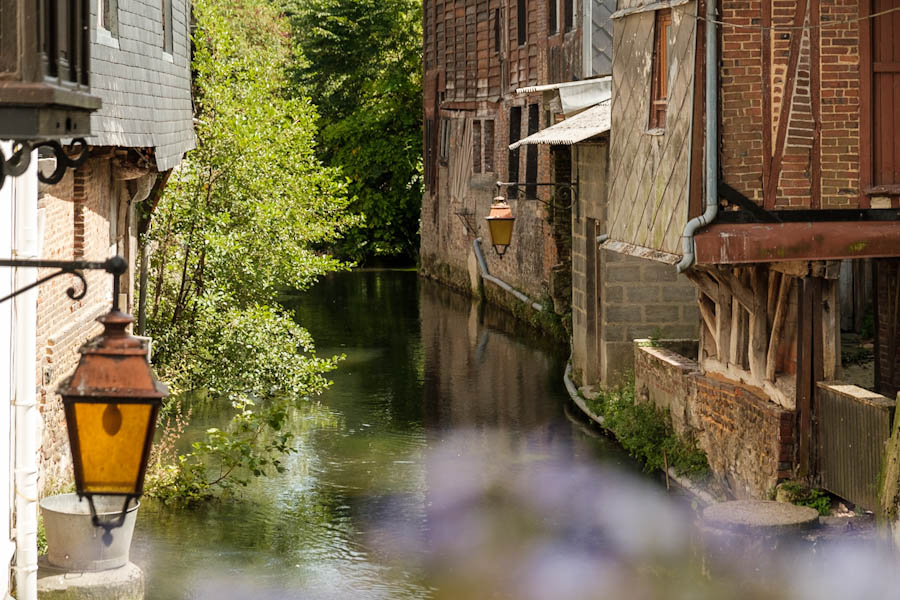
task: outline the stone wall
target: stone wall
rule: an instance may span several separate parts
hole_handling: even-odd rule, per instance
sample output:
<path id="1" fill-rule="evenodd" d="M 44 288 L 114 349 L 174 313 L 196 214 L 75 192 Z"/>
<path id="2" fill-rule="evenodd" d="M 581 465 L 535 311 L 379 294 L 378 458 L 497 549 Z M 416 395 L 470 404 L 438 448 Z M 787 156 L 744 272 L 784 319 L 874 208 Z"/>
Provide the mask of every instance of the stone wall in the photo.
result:
<path id="1" fill-rule="evenodd" d="M 734 498 L 765 498 L 779 480 L 791 476 L 794 446 L 793 431 L 794 413 L 770 402 L 762 391 L 701 372 L 698 363 L 664 347 L 652 346 L 646 340 L 634 342 L 635 401 L 648 401 L 669 412 L 676 432 L 682 437 L 694 440 L 707 455 L 712 473 Z"/>

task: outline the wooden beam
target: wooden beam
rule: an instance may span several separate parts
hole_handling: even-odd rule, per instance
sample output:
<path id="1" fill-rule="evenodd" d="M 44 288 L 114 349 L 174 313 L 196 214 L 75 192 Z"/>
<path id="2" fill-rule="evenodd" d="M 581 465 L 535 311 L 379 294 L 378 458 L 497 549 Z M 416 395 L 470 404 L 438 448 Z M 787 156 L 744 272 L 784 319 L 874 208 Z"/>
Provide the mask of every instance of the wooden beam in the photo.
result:
<path id="1" fill-rule="evenodd" d="M 711 332 L 715 339 L 716 326 L 715 305 L 705 295 L 701 295 L 698 301 L 698 304 L 701 316 L 709 332 Z M 716 345 L 718 349 L 718 340 L 716 340 Z M 715 354 L 718 355 L 718 350 Z"/>
<path id="2" fill-rule="evenodd" d="M 714 299 L 718 297 L 718 283 L 705 272 L 695 269 L 690 269 L 684 272 L 689 280 L 697 286 L 700 290 L 702 292 L 711 298 Z"/>
<path id="3" fill-rule="evenodd" d="M 719 283 L 728 287 L 729 293 L 748 310 L 752 310 L 754 299 L 753 291 L 738 277 L 734 273 L 731 268 L 721 267 L 715 272 Z"/>
<path id="4" fill-rule="evenodd" d="M 767 269 L 761 266 L 754 266 L 751 272 L 751 284 L 753 292 L 753 302 L 750 311 L 748 356 L 751 374 L 757 381 L 762 381 L 765 375 L 766 367 L 767 335 Z"/>
<path id="5" fill-rule="evenodd" d="M 805 277 L 809 274 L 810 266 L 808 261 L 790 261 L 786 262 L 776 262 L 770 264 L 770 269 L 791 276 L 800 278 Z"/>
<path id="6" fill-rule="evenodd" d="M 797 346 L 796 407 L 797 413 L 797 453 L 798 475 L 805 478 L 810 472 L 811 433 L 812 429 L 812 395 L 814 384 L 813 364 L 814 342 L 814 287 L 820 280 L 812 278 L 801 279 L 799 286 L 799 298 Z"/>
<path id="7" fill-rule="evenodd" d="M 741 346 L 743 338 L 742 333 L 743 314 L 744 310 L 739 302 L 732 300 L 731 309 L 731 329 L 729 349 L 729 358 L 728 362 L 739 367 L 742 365 Z"/>
<path id="8" fill-rule="evenodd" d="M 731 356 L 732 308 L 732 296 L 725 286 L 719 286 L 719 295 L 716 305 L 716 339 L 718 360 L 724 364 L 729 363 Z"/>
<path id="9" fill-rule="evenodd" d="M 789 307 L 789 293 L 793 279 L 787 276 L 782 276 L 778 289 L 775 311 L 772 328 L 766 360 L 766 379 L 771 382 L 775 382 L 775 374 L 778 352 L 783 336 L 785 316 Z"/>

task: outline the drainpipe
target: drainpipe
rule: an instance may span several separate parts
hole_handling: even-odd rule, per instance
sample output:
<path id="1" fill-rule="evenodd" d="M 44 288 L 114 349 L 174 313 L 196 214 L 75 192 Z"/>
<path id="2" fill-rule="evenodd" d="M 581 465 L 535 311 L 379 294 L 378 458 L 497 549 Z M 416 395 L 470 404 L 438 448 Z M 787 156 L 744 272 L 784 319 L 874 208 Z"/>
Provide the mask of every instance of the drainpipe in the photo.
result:
<path id="1" fill-rule="evenodd" d="M 516 290 L 506 282 L 490 274 L 480 246 L 481 237 L 475 239 L 473 244 L 476 257 L 480 267 L 481 275 L 483 279 L 493 283 L 511 294 L 523 302 L 529 305 L 536 310 L 541 311 L 547 310 L 542 304 L 533 301 L 526 295 Z"/>
<path id="2" fill-rule="evenodd" d="M 37 457 L 39 449 L 38 435 L 40 420 L 36 399 L 36 353 L 37 289 L 35 288 L 14 298 L 14 391 L 13 404 L 15 412 L 15 481 L 16 597 L 20 600 L 37 600 L 37 526 L 38 480 Z M 39 252 L 37 200 L 38 196 L 37 168 L 38 160 L 36 150 L 25 174 L 13 180 L 13 203 L 15 214 L 13 257 L 23 259 L 37 259 Z M 15 270 L 15 287 L 19 290 L 37 280 L 37 269 L 21 268 Z"/>
<path id="3" fill-rule="evenodd" d="M 718 143 L 717 136 L 717 41 L 715 20 L 716 16 L 716 0 L 706 0 L 706 79 L 705 83 L 706 117 L 706 164 L 705 175 L 706 193 L 705 212 L 700 216 L 690 220 L 683 230 L 682 239 L 684 255 L 676 267 L 679 274 L 692 266 L 695 260 L 695 249 L 694 234 L 700 228 L 709 224 L 716 218 L 718 211 L 718 201 L 717 178 L 718 171 L 717 152 Z"/>

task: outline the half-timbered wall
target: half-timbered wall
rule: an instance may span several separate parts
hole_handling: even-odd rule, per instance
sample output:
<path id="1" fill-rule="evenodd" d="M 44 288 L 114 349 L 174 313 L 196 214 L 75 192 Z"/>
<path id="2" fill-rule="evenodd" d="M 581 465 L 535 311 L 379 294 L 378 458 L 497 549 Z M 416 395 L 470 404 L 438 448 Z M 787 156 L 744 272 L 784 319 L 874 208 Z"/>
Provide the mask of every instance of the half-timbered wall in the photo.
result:
<path id="1" fill-rule="evenodd" d="M 669 89 L 666 125 L 664 129 L 649 130 L 655 11 L 649 10 L 616 19 L 614 30 L 613 96 L 611 121 L 609 234 L 612 239 L 675 254 L 681 254 L 681 234 L 686 220 L 689 182 L 696 21 L 688 15 L 696 13 L 696 1 L 672 8 L 672 22 L 667 40 Z M 653 4 L 653 2 L 632 2 L 620 3 L 620 9 Z"/>

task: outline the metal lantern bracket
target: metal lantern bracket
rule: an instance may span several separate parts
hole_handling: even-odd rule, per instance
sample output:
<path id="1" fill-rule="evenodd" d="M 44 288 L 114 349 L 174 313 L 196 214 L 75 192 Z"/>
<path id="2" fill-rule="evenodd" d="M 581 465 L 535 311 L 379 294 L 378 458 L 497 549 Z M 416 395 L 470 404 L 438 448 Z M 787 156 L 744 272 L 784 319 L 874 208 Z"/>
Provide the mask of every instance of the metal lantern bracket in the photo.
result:
<path id="1" fill-rule="evenodd" d="M 517 182 L 504 182 L 496 181 L 497 195 L 499 196 L 502 188 L 512 188 L 517 198 L 523 198 L 527 200 L 536 200 L 552 208 L 556 208 L 566 210 L 570 209 L 574 206 L 577 199 L 577 181 L 570 182 L 529 182 L 525 183 Z M 527 189 L 533 186 L 553 187 L 553 194 L 550 201 L 544 200 L 536 196 L 532 197 L 527 196 Z"/>
<path id="2" fill-rule="evenodd" d="M 0 267 L 31 268 L 50 268 L 58 270 L 45 276 L 26 286 L 0 298 L 0 304 L 61 275 L 69 274 L 81 280 L 81 289 L 77 290 L 73 287 L 69 287 L 66 292 L 67 296 L 73 300 L 80 300 L 87 294 L 87 281 L 81 270 L 102 270 L 114 276 L 113 293 L 113 310 L 118 310 L 119 278 L 127 269 L 127 264 L 124 258 L 115 256 L 101 262 L 93 261 L 64 261 L 29 259 L 0 259 Z"/>
<path id="3" fill-rule="evenodd" d="M 52 174 L 45 176 L 39 171 L 38 176 L 39 181 L 46 184 L 55 184 L 60 182 L 68 169 L 80 167 L 87 159 L 89 155 L 89 149 L 85 138 L 78 138 L 72 141 L 80 149 L 78 154 L 75 158 L 70 157 L 61 144 L 55 140 L 51 140 L 35 142 L 26 140 L 15 142 L 12 155 L 7 160 L 0 152 L 0 188 L 3 187 L 6 177 L 13 178 L 24 174 L 30 165 L 32 153 L 35 149 L 44 148 L 49 148 L 56 159 L 56 168 Z"/>
<path id="4" fill-rule="evenodd" d="M 93 499 L 93 494 L 85 494 L 79 497 L 85 498 L 88 502 L 91 515 L 92 523 L 96 528 L 102 528 L 104 532 L 102 540 L 106 546 L 111 545 L 113 538 L 111 532 L 112 530 L 120 527 L 124 524 L 131 501 L 137 497 L 129 494 L 124 496 L 124 504 L 121 512 L 108 520 L 102 520 L 98 514 Z"/>

